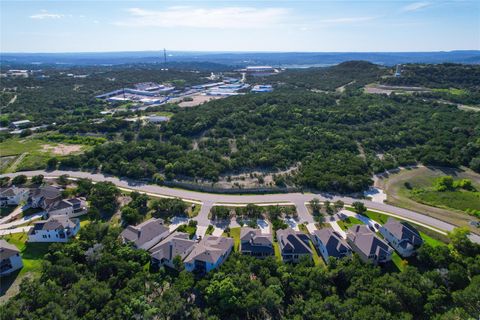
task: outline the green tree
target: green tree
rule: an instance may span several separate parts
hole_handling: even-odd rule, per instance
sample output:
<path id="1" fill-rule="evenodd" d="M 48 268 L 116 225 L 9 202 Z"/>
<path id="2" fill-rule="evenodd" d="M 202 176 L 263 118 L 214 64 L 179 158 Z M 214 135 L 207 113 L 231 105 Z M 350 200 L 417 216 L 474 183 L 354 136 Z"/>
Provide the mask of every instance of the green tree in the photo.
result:
<path id="1" fill-rule="evenodd" d="M 26 183 L 27 181 L 27 176 L 25 175 L 18 175 L 13 178 L 11 183 L 16 186 L 18 185 L 22 185 Z"/>
<path id="2" fill-rule="evenodd" d="M 357 201 L 356 201 L 352 203 L 352 207 L 353 206 L 355 212 L 359 214 L 364 214 L 367 210 L 367 209 L 363 202 Z"/>
<path id="3" fill-rule="evenodd" d="M 92 186 L 89 197 L 90 202 L 93 207 L 97 208 L 104 217 L 108 217 L 114 213 L 118 207 L 118 203 L 117 198 L 120 194 L 120 190 L 111 182 L 98 182 Z"/>
<path id="4" fill-rule="evenodd" d="M 57 168 L 58 164 L 58 159 L 54 157 L 50 158 L 47 162 L 47 169 L 50 170 L 55 170 Z"/>
<path id="5" fill-rule="evenodd" d="M 314 215 L 318 215 L 320 213 L 321 207 L 320 200 L 317 198 L 313 198 L 309 203 L 312 209 Z"/>
<path id="6" fill-rule="evenodd" d="M 41 185 L 43 183 L 44 177 L 43 175 L 36 175 L 31 178 L 31 183 L 37 185 Z"/>

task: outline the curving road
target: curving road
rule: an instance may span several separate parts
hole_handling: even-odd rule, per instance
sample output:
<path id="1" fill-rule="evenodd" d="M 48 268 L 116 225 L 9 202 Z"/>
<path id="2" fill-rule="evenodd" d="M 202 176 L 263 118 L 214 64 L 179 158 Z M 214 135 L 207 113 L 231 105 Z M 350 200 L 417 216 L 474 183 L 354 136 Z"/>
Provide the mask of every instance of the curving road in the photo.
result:
<path id="1" fill-rule="evenodd" d="M 208 226 L 211 222 L 208 218 L 208 213 L 213 205 L 225 204 L 238 205 L 249 203 L 262 204 L 266 203 L 273 204 L 292 204 L 296 206 L 299 216 L 301 222 L 313 222 L 313 218 L 308 212 L 305 206 L 306 203 L 314 198 L 318 198 L 321 202 L 326 200 L 333 201 L 341 200 L 347 204 L 351 204 L 359 199 L 348 197 L 333 196 L 326 194 L 300 193 L 246 195 L 214 194 L 166 187 L 148 184 L 134 180 L 115 177 L 102 174 L 77 171 L 65 171 L 61 170 L 49 171 L 37 170 L 5 174 L 0 176 L 13 177 L 17 175 L 22 174 L 30 177 L 36 175 L 42 174 L 47 178 L 53 178 L 63 175 L 68 175 L 72 178 L 88 178 L 95 182 L 105 181 L 109 181 L 121 188 L 129 190 L 134 190 L 161 197 L 177 197 L 198 203 L 202 203 L 202 208 L 198 216 L 195 218 L 200 226 Z M 443 231 L 452 231 L 456 226 L 420 213 L 386 204 L 365 200 L 361 200 L 368 208 L 393 214 L 434 228 Z M 469 238 L 476 243 L 480 243 L 480 236 L 472 233 Z"/>

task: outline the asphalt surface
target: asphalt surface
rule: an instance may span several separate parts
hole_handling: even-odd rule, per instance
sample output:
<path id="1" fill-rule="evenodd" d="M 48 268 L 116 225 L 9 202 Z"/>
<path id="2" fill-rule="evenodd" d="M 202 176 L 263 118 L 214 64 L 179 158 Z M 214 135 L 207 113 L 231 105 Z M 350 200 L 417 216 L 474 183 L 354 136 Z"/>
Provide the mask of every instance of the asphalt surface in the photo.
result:
<path id="1" fill-rule="evenodd" d="M 95 182 L 110 181 L 119 187 L 162 196 L 173 197 L 202 202 L 202 208 L 198 216 L 195 218 L 200 226 L 208 226 L 210 223 L 208 216 L 211 206 L 215 204 L 241 204 L 252 203 L 259 204 L 263 203 L 280 204 L 294 204 L 297 208 L 300 222 L 313 222 L 313 218 L 305 207 L 305 203 L 317 197 L 320 201 L 328 200 L 332 202 L 341 200 L 346 204 L 351 204 L 359 199 L 348 197 L 331 196 L 327 194 L 299 193 L 268 194 L 258 195 L 235 195 L 204 193 L 200 192 L 148 184 L 134 180 L 119 178 L 102 174 L 77 171 L 66 171 L 60 170 L 50 171 L 38 170 L 13 173 L 1 175 L 11 177 L 21 174 L 25 175 L 29 177 L 41 174 L 47 177 L 57 177 L 61 175 L 68 175 L 72 178 L 88 178 Z M 420 213 L 405 209 L 382 203 L 374 202 L 362 199 L 362 201 L 368 208 L 391 213 L 404 218 L 410 219 L 443 231 L 452 231 L 456 226 L 437 219 Z M 476 243 L 480 243 L 480 236 L 472 233 L 469 238 Z"/>

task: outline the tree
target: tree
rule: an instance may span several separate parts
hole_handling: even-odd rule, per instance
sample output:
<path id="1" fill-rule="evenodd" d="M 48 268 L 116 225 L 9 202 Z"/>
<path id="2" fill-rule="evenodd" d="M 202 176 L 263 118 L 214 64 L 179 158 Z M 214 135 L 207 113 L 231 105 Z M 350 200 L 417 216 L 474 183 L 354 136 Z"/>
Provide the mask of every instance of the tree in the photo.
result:
<path id="1" fill-rule="evenodd" d="M 10 179 L 10 177 L 0 177 L 0 187 L 4 187 L 8 186 Z"/>
<path id="2" fill-rule="evenodd" d="M 355 212 L 359 214 L 364 214 L 367 210 L 367 209 L 364 204 L 365 203 L 358 201 L 356 201 L 352 203 L 352 207 L 353 206 Z"/>
<path id="3" fill-rule="evenodd" d="M 314 215 L 318 215 L 320 213 L 321 207 L 320 200 L 318 198 L 314 198 L 310 201 L 310 205 L 312 209 Z"/>
<path id="4" fill-rule="evenodd" d="M 43 175 L 36 175 L 31 178 L 31 183 L 37 185 L 41 185 L 43 183 L 44 177 Z"/>
<path id="5" fill-rule="evenodd" d="M 222 206 L 213 206 L 211 209 L 211 216 L 213 220 L 215 220 L 228 219 L 230 216 L 230 209 L 226 207 Z"/>
<path id="6" fill-rule="evenodd" d="M 99 211 L 104 217 L 108 217 L 115 212 L 118 206 L 117 198 L 120 194 L 120 190 L 111 182 L 99 182 L 92 186 L 89 198 L 91 205 L 99 210 Z"/>
<path id="7" fill-rule="evenodd" d="M 469 165 L 471 169 L 478 173 L 480 173 L 480 157 L 476 157 L 471 160 Z"/>
<path id="8" fill-rule="evenodd" d="M 338 200 L 334 203 L 334 207 L 337 212 L 343 209 L 344 205 L 344 202 L 342 200 Z"/>
<path id="9" fill-rule="evenodd" d="M 151 203 L 151 209 L 155 211 L 151 214 L 155 217 L 159 218 L 168 219 L 174 216 L 185 216 L 187 208 L 188 208 L 188 204 L 178 198 L 172 199 L 162 198 L 164 199 L 154 200 Z"/>
<path id="10" fill-rule="evenodd" d="M 47 162 L 47 169 L 50 170 L 55 170 L 57 167 L 58 163 L 58 159 L 54 157 L 50 158 Z"/>
<path id="11" fill-rule="evenodd" d="M 26 183 L 27 181 L 27 176 L 25 175 L 16 175 L 12 180 L 12 185 L 22 185 Z"/>
<path id="12" fill-rule="evenodd" d="M 124 223 L 125 224 L 130 225 L 134 225 L 141 221 L 141 216 L 136 209 L 133 208 L 129 206 L 126 206 L 122 208 L 121 212 L 121 216 Z"/>
<path id="13" fill-rule="evenodd" d="M 434 189 L 437 191 L 441 192 L 451 190 L 455 189 L 454 188 L 454 181 L 452 176 L 444 176 L 437 178 L 434 182 Z"/>
<path id="14" fill-rule="evenodd" d="M 77 195 L 81 196 L 85 196 L 89 195 L 93 186 L 92 180 L 83 178 L 82 179 L 78 179 L 76 183 L 77 187 L 76 191 Z"/>
<path id="15" fill-rule="evenodd" d="M 327 214 L 332 215 L 334 214 L 334 211 L 331 205 L 331 202 L 328 200 L 327 199 L 324 203 L 324 206 Z"/>

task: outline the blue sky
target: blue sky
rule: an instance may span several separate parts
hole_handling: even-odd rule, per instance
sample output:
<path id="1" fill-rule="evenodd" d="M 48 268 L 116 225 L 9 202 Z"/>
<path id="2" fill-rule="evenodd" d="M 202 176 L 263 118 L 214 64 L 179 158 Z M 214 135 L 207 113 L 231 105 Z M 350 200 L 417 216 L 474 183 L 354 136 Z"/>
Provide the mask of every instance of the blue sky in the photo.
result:
<path id="1" fill-rule="evenodd" d="M 159 50 L 165 47 L 170 50 L 216 51 L 426 51 L 480 49 L 480 1 L 329 1 L 181 1 L 92 1 L 26 1 L 2 0 L 0 5 L 1 25 L 0 43 L 2 52 L 71 52 Z"/>

